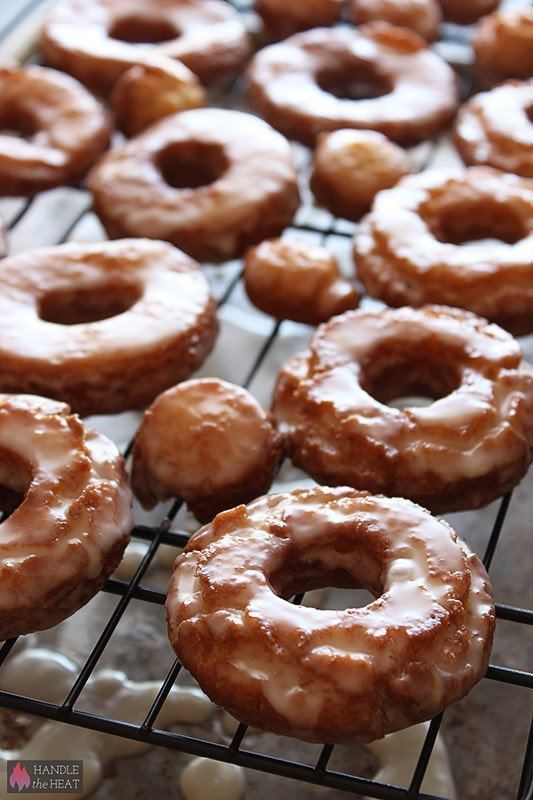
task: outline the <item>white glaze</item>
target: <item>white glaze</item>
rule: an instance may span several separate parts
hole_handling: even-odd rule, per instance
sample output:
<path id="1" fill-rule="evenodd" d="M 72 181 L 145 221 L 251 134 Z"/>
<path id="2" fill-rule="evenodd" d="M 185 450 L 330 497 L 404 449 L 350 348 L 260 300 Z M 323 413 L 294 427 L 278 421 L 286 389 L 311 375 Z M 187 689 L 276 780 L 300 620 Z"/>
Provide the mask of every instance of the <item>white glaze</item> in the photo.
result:
<path id="1" fill-rule="evenodd" d="M 244 796 L 246 789 L 245 771 L 237 765 L 221 763 L 205 758 L 194 758 L 185 768 L 180 777 L 180 790 L 185 800 L 232 800 L 241 800 Z"/>

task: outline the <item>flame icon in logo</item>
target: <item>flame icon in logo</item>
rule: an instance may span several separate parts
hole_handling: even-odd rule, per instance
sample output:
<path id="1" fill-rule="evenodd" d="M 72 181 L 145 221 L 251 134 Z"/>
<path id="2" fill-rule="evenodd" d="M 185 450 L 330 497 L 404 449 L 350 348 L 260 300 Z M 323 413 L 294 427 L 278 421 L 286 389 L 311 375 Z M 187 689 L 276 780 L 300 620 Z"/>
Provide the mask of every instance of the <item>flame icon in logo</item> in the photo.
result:
<path id="1" fill-rule="evenodd" d="M 21 766 L 20 762 L 18 762 L 13 769 L 9 778 L 9 783 L 12 788 L 17 787 L 19 792 L 26 790 L 30 786 L 31 782 L 30 775 L 24 766 Z"/>

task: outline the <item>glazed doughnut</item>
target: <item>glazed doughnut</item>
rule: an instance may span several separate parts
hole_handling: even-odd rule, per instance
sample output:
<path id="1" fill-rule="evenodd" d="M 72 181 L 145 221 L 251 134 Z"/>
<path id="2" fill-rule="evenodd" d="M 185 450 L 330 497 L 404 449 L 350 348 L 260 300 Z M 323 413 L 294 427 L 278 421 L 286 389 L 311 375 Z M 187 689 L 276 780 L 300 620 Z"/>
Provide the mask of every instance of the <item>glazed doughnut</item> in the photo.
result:
<path id="1" fill-rule="evenodd" d="M 284 0 L 256 0 L 255 8 L 269 32 L 277 37 L 282 38 L 297 32 L 320 26 L 332 25 L 340 16 L 344 0 L 300 0 L 296 3 L 291 3 Z"/>
<path id="2" fill-rule="evenodd" d="M 528 178 L 533 178 L 533 125 L 528 115 L 533 107 L 533 79 L 525 82 L 510 81 L 491 90 L 475 95 L 462 107 L 457 118 L 455 129 L 455 143 L 465 163 L 487 165 L 509 172 L 513 172 Z"/>
<path id="3" fill-rule="evenodd" d="M 105 437 L 84 427 L 79 418 L 65 404 L 31 395 L 0 395 L 0 471 L 2 485 L 16 496 L 24 495 L 22 502 L 1 525 L 1 555 L 2 590 L 0 594 L 0 640 L 52 627 L 72 614 L 94 596 L 121 560 L 131 529 L 131 494 L 127 484 L 123 459 L 115 445 Z"/>
<path id="4" fill-rule="evenodd" d="M 239 256 L 248 246 L 280 233 L 291 221 L 299 203 L 299 192 L 289 144 L 263 121 L 249 114 L 221 109 L 196 109 L 163 119 L 138 137 L 108 153 L 91 172 L 89 185 L 93 193 L 95 210 L 111 238 L 127 235 L 163 239 L 171 242 L 199 260 L 224 260 Z"/>
<path id="5" fill-rule="evenodd" d="M 46 63 L 71 74 L 95 91 L 107 94 L 125 69 L 138 64 L 150 64 L 155 57 L 164 56 L 182 61 L 206 86 L 238 71 L 250 53 L 250 44 L 240 15 L 227 3 L 220 0 L 152 0 L 147 4 L 146 0 L 62 0 L 51 11 L 41 31 L 40 48 Z"/>
<path id="6" fill-rule="evenodd" d="M 368 742 L 431 717 L 465 695 L 485 675 L 495 626 L 492 590 L 483 565 L 445 521 L 435 519 L 423 509 L 406 500 L 372 496 L 352 489 L 316 487 L 262 498 L 221 514 L 194 536 L 176 561 L 166 603 L 169 638 L 180 660 L 214 702 L 248 725 L 310 741 L 333 743 Z M 367 589 L 377 598 L 362 608 L 329 611 L 287 603 L 294 594 L 322 586 Z"/>
<path id="7" fill-rule="evenodd" d="M 357 221 L 370 209 L 376 194 L 380 191 L 391 187 L 411 171 L 410 159 L 404 151 L 381 134 L 374 131 L 341 130 L 320 135 L 314 155 L 311 179 L 311 189 L 318 202 L 326 207 L 334 215 Z"/>
<path id="8" fill-rule="evenodd" d="M 85 88 L 72 78 L 57 71 L 37 66 L 16 67 L 0 65 L 0 129 L 14 131 L 17 135 L 0 134 L 0 195 L 19 195 L 30 196 L 53 187 L 79 182 L 101 153 L 108 147 L 110 130 L 108 119 L 102 107 Z"/>
<path id="9" fill-rule="evenodd" d="M 247 295 L 258 309 L 278 319 L 287 319 L 311 325 L 317 325 L 335 315 L 357 307 L 359 302 L 359 291 L 341 276 L 337 260 L 323 247 L 309 244 L 302 241 L 277 239 L 266 241 L 248 252 L 245 259 L 244 282 Z"/>
<path id="10" fill-rule="evenodd" d="M 464 171 L 431 171 L 403 179 L 396 187 L 377 196 L 371 213 L 362 222 L 355 237 L 355 256 L 358 276 L 372 296 L 377 297 L 394 306 L 439 303 L 468 309 L 501 325 L 518 336 L 533 331 L 533 188 L 527 180 L 483 167 L 474 167 Z"/>
<path id="11" fill-rule="evenodd" d="M 67 402 L 81 414 L 109 414 L 146 406 L 158 394 L 199 367 L 213 346 L 217 331 L 214 302 L 210 296 L 207 281 L 198 266 L 183 254 L 165 243 L 136 239 L 90 245 L 68 244 L 26 252 L 0 260 L 0 390 L 43 394 Z"/>
<path id="12" fill-rule="evenodd" d="M 251 500 L 268 490 L 280 457 L 279 437 L 271 424 L 270 416 L 250 393 L 240 387 L 219 379 L 209 378 L 184 382 L 160 395 L 145 414 L 135 440 L 133 455 L 132 485 L 136 495 L 145 508 L 152 508 L 158 500 L 181 497 L 200 521 L 208 521 L 220 511 Z"/>
<path id="13" fill-rule="evenodd" d="M 500 0 L 438 0 L 443 16 L 445 20 L 459 24 L 471 24 L 477 21 L 479 18 L 492 12 L 498 7 Z"/>
<path id="14" fill-rule="evenodd" d="M 533 455 L 533 370 L 523 362 L 519 345 L 509 334 L 470 313 L 446 307 L 428 306 L 418 310 L 406 307 L 398 310 L 354 311 L 334 318 L 317 329 L 306 353 L 291 358 L 282 369 L 276 386 L 273 409 L 287 452 L 295 463 L 322 484 L 348 485 L 386 495 L 407 497 L 438 513 L 481 507 L 510 490 L 526 473 Z M 388 401 L 420 395 L 435 399 L 428 407 L 388 407 Z"/>
<path id="15" fill-rule="evenodd" d="M 533 77 L 533 8 L 498 12 L 487 17 L 480 22 L 473 41 L 476 72 L 479 79 L 483 84 L 490 86 L 510 78 L 525 79 Z"/>
<path id="16" fill-rule="evenodd" d="M 358 25 L 379 20 L 385 21 L 391 24 L 410 29 L 430 42 L 436 39 L 438 28 L 441 18 L 441 13 L 437 0 L 352 0 L 350 7 L 351 21 Z"/>
<path id="17" fill-rule="evenodd" d="M 345 27 L 317 29 L 296 35 L 283 42 L 266 47 L 254 57 L 249 70 L 248 94 L 251 101 L 268 121 L 287 136 L 312 146 L 319 133 L 345 128 L 377 130 L 403 145 L 410 145 L 432 136 L 450 121 L 457 106 L 457 79 L 448 64 L 428 49 L 424 40 L 412 32 L 383 22 L 374 22 L 356 29 Z"/>
<path id="18" fill-rule="evenodd" d="M 116 125 L 126 136 L 130 137 L 138 134 L 158 120 L 178 112 L 203 106 L 205 101 L 205 92 L 196 76 L 180 62 L 164 59 L 159 63 L 143 64 L 132 67 L 124 72 L 115 84 L 109 101 L 114 111 Z"/>

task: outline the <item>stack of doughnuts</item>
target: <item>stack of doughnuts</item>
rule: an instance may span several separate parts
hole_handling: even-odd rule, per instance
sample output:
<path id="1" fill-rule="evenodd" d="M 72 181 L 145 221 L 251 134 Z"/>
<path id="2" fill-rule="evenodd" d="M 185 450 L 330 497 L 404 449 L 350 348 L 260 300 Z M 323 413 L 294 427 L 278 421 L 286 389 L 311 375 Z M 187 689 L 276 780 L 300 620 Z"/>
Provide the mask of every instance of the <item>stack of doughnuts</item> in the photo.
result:
<path id="1" fill-rule="evenodd" d="M 533 332 L 533 73 L 530 11 L 486 15 L 473 37 L 478 91 L 459 110 L 459 80 L 452 67 L 431 48 L 442 19 L 465 25 L 495 10 L 495 0 L 307 0 L 297 3 L 257 0 L 254 7 L 264 29 L 253 39 L 240 12 L 222 0 L 61 0 L 51 11 L 39 39 L 45 66 L 1 66 L 0 70 L 0 194 L 32 196 L 43 190 L 87 181 L 94 209 L 111 241 L 63 244 L 0 258 L 0 502 L 9 515 L 0 525 L 0 639 L 50 627 L 74 612 L 97 592 L 121 560 L 132 525 L 132 492 L 145 510 L 176 497 L 204 524 L 175 562 L 166 605 L 169 640 L 180 660 L 212 699 L 246 724 L 313 742 L 367 742 L 433 716 L 469 692 L 487 670 L 496 616 L 490 582 L 481 561 L 437 514 L 480 508 L 508 492 L 522 480 L 533 459 L 533 372 L 514 337 Z M 194 378 L 215 345 L 219 326 L 205 263 L 222 263 L 242 258 L 244 287 L 251 304 L 281 325 L 317 325 L 306 349 L 281 364 L 270 412 L 245 388 L 210 374 Z M 287 232 L 300 206 L 302 188 L 289 138 L 313 149 L 309 185 L 316 202 L 335 216 L 356 223 L 353 251 L 357 280 L 377 303 L 367 304 L 354 277 L 328 248 Z M 414 173 L 415 159 L 404 149 L 441 135 L 455 117 L 455 142 L 466 168 Z M 119 449 L 78 417 L 125 412 L 144 413 L 131 447 L 131 479 Z M 289 604 L 294 594 L 329 586 L 367 589 L 374 597 L 366 606 L 335 612 Z M 320 484 L 310 489 L 267 495 L 285 456 Z M 218 92 L 236 79 L 250 110 L 220 109 Z M 113 125 L 129 138 L 112 138 Z"/>

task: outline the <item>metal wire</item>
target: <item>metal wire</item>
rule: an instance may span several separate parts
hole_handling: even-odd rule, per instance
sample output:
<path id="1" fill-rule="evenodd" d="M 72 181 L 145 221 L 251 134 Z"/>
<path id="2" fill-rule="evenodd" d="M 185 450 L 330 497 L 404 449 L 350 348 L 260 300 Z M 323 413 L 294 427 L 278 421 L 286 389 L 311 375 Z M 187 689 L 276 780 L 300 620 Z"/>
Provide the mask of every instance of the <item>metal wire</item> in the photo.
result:
<path id="1" fill-rule="evenodd" d="M 408 788 L 390 786 L 358 775 L 343 773 L 327 768 L 334 748 L 330 743 L 323 746 L 314 766 L 268 755 L 243 748 L 247 727 L 240 723 L 229 745 L 222 744 L 157 727 L 158 715 L 181 670 L 181 664 L 176 660 L 168 672 L 143 722 L 137 725 L 122 720 L 76 709 L 76 703 L 128 607 L 132 599 L 161 606 L 165 600 L 165 593 L 143 585 L 142 580 L 161 544 L 183 547 L 188 539 L 186 534 L 172 530 L 172 524 L 181 505 L 178 499 L 157 528 L 137 524 L 131 535 L 150 544 L 131 581 L 110 578 L 102 590 L 120 598 L 62 704 L 57 704 L 0 690 L 0 706 L 36 716 L 193 754 L 236 764 L 263 772 L 385 800 L 450 800 L 421 792 L 421 787 L 444 714 L 432 719 Z M 352 235 L 351 228 L 333 219 L 323 225 L 305 219 L 292 225 L 293 230 L 317 235 L 325 242 L 330 237 L 348 237 Z M 533 673 L 491 663 L 484 678 L 533 690 Z M 504 526 L 511 499 L 510 493 L 502 499 L 489 537 L 483 560 L 488 569 L 492 564 Z M 517 799 L 533 800 L 533 727 L 532 723 L 525 753 Z M 279 334 L 283 323 L 276 322 L 264 340 L 242 384 L 249 387 Z M 496 618 L 527 626 L 533 624 L 533 611 L 504 604 L 496 604 Z M 40 0 L 30 0 L 22 9 L 0 32 L 0 43 L 38 7 Z M 88 202 L 57 239 L 58 243 L 68 240 L 88 210 Z M 9 228 L 14 229 L 32 208 L 32 201 L 26 201 L 13 216 Z M 220 305 L 226 304 L 242 276 L 238 272 L 229 283 L 219 301 Z M 12 639 L 0 646 L 0 666 L 9 655 L 16 641 Z M 246 0 L 233 3 L 242 11 L 250 7 Z M 124 450 L 127 457 L 131 449 L 131 441 Z M 293 601 L 301 602 L 302 594 Z"/>

